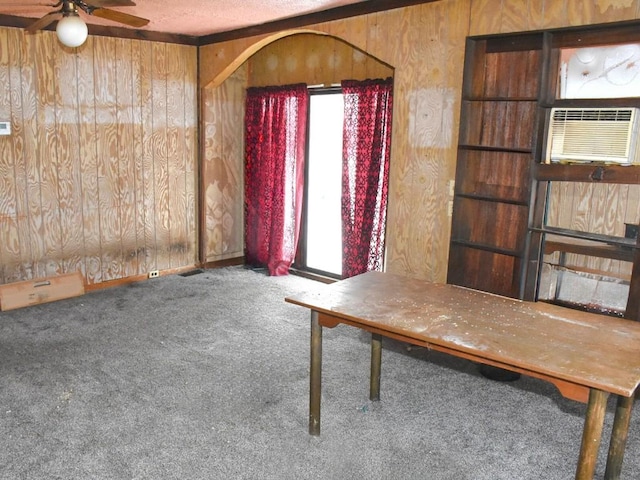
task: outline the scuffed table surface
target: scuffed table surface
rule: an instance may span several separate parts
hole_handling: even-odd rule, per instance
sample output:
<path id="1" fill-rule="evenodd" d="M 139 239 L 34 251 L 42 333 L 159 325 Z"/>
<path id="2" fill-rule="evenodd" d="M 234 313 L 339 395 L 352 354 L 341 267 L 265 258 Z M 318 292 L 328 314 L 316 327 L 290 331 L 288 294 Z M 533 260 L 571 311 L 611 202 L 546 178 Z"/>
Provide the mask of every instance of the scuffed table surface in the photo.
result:
<path id="1" fill-rule="evenodd" d="M 438 284 L 387 273 L 370 272 L 329 285 L 322 285 L 318 290 L 286 298 L 286 301 L 364 327 L 370 327 L 418 340 L 432 346 L 438 346 L 581 385 L 628 397 L 632 396 L 640 382 L 640 323 L 566 308 L 540 302 L 525 302 L 452 285 Z"/>

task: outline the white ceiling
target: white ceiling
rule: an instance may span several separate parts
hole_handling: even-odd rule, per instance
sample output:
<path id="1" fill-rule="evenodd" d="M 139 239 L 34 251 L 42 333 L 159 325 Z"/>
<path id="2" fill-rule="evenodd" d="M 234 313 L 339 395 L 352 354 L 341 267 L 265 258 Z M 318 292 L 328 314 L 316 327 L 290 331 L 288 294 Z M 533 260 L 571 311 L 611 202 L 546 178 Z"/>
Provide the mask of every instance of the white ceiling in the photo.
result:
<path id="1" fill-rule="evenodd" d="M 134 0 L 137 6 L 115 7 L 111 9 L 149 19 L 149 24 L 139 30 L 196 36 L 200 36 L 255 26 L 266 23 L 362 2 L 364 0 L 177 0 Z M 37 19 L 48 13 L 57 10 L 53 6 L 57 0 L 0 0 L 0 14 Z M 127 27 L 124 25 L 81 13 L 87 23 L 106 26 Z"/>

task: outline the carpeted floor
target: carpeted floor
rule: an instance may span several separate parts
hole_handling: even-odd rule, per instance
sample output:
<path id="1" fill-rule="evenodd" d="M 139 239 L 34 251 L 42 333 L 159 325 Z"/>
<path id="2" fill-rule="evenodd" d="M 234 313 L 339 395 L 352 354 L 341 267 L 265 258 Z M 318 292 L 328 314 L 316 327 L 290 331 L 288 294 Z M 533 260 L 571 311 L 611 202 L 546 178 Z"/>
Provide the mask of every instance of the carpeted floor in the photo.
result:
<path id="1" fill-rule="evenodd" d="M 585 406 L 562 398 L 550 384 L 524 377 L 508 384 L 482 378 L 475 364 L 394 342 L 384 341 L 381 403 L 368 402 L 369 336 L 346 325 L 324 331 L 322 435 L 314 438 L 307 434 L 308 405 L 309 311 L 284 302 L 283 297 L 324 285 L 297 276 L 269 277 L 259 271 L 231 267 L 188 276 L 175 275 L 92 293 L 73 299 L 7 312 L 0 312 L 0 479 L 307 479 L 552 480 L 574 478 Z M 622 478 L 632 480 L 640 478 L 640 426 L 634 414 Z M 603 444 L 596 477 L 602 479 L 607 446 Z M 609 435 L 613 413 L 612 399 L 606 420 L 604 439 Z"/>

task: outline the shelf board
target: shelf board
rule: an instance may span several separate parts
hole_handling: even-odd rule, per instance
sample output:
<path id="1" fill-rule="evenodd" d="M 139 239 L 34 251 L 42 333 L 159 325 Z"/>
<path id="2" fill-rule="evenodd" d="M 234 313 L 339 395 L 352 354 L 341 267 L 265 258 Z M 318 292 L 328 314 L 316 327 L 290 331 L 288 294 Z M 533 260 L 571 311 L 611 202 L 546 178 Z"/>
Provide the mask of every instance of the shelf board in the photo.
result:
<path id="1" fill-rule="evenodd" d="M 486 146 L 482 145 L 459 144 L 457 148 L 465 150 L 490 151 L 511 153 L 530 154 L 532 153 L 532 149 L 509 147 Z"/>
<path id="2" fill-rule="evenodd" d="M 634 249 L 630 247 L 621 247 L 614 245 L 598 243 L 581 239 L 562 237 L 550 235 L 549 237 L 545 238 L 544 247 L 545 254 L 551 254 L 555 252 L 568 253 L 593 257 L 604 258 L 628 262 L 633 262 Z"/>
<path id="3" fill-rule="evenodd" d="M 489 96 L 483 97 L 470 96 L 463 98 L 463 102 L 524 102 L 535 103 L 539 100 L 535 97 L 503 97 L 501 96 L 497 97 L 493 97 Z"/>
<path id="4" fill-rule="evenodd" d="M 530 205 L 528 201 L 518 200 L 510 198 L 506 198 L 494 197 L 486 195 L 481 195 L 470 193 L 455 192 L 455 196 L 458 197 L 468 199 L 499 203 L 510 204 L 520 206 L 526 206 Z"/>
<path id="5" fill-rule="evenodd" d="M 551 234 L 555 236 L 602 243 L 608 245 L 630 249 L 638 248 L 636 239 L 615 236 L 574 230 L 547 226 L 540 228 L 531 228 L 528 230 L 535 232 L 546 234 Z"/>
<path id="6" fill-rule="evenodd" d="M 484 244 L 477 243 L 463 240 L 453 239 L 452 238 L 451 243 L 455 245 L 475 249 L 512 257 L 521 258 L 523 257 L 522 253 L 515 250 L 506 249 Z"/>

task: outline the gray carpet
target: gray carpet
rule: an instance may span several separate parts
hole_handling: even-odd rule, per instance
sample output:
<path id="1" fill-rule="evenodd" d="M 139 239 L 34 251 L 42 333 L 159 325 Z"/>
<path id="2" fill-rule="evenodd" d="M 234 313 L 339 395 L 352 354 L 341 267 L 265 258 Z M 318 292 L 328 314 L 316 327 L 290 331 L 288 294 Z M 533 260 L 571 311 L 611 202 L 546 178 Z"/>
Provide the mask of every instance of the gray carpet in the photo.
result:
<path id="1" fill-rule="evenodd" d="M 389 341 L 384 343 L 382 374 L 382 402 L 368 402 L 369 336 L 346 325 L 324 331 L 322 435 L 314 438 L 307 434 L 308 400 L 309 311 L 284 302 L 283 297 L 324 285 L 295 276 L 269 277 L 262 272 L 231 267 L 188 276 L 175 275 L 92 293 L 73 299 L 7 312 L 0 312 L 0 479 L 398 479 L 469 480 L 570 479 L 574 477 L 585 406 L 562 398 L 551 385 L 528 377 L 506 384 L 481 377 L 475 364 Z M 634 414 L 622 478 L 640 479 L 640 429 Z M 603 445 L 596 478 L 603 478 L 606 449 Z M 605 440 L 611 429 L 613 406 L 611 399 L 605 427 Z"/>

